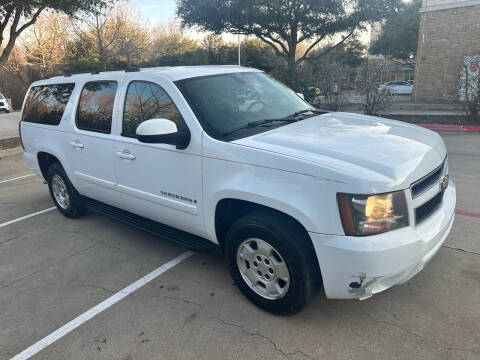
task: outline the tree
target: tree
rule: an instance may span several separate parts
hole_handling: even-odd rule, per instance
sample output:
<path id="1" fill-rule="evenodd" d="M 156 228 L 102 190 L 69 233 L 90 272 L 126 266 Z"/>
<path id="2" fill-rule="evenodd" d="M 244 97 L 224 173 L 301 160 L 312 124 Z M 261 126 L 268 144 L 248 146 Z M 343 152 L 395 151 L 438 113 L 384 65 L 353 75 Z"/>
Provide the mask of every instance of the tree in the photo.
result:
<path id="1" fill-rule="evenodd" d="M 2 48 L 0 58 L 0 68 L 5 65 L 9 56 L 12 51 L 17 40 L 21 33 L 36 22 L 40 14 L 46 9 L 52 9 L 68 15 L 73 15 L 81 11 L 88 12 L 92 12 L 103 6 L 112 0 L 2 0 L 0 7 L 0 48 Z"/>
<path id="2" fill-rule="evenodd" d="M 75 23 L 76 38 L 70 43 L 67 49 L 67 62 L 73 72 L 81 69 L 96 70 L 104 70 L 122 67 L 128 67 L 140 65 L 144 62 L 147 55 L 150 43 L 149 30 L 144 26 L 144 22 L 139 14 L 127 3 L 121 3 L 117 8 L 109 7 L 84 17 L 79 21 Z"/>
<path id="3" fill-rule="evenodd" d="M 376 41 L 371 46 L 370 51 L 372 54 L 383 55 L 389 58 L 398 59 L 408 63 L 413 63 L 416 56 L 418 41 L 420 18 L 419 10 L 421 6 L 421 0 L 414 0 L 407 3 L 402 3 L 399 7 L 395 15 L 386 20 L 382 26 L 380 35 Z"/>
<path id="4" fill-rule="evenodd" d="M 119 30 L 117 42 L 117 54 L 120 62 L 123 62 L 128 67 L 139 64 L 144 61 L 148 50 L 150 37 L 149 32 L 144 26 L 144 22 L 138 12 L 137 12 L 127 3 L 125 3 L 121 6 L 117 8 L 115 21 L 119 24 Z"/>
<path id="5" fill-rule="evenodd" d="M 474 55 L 472 56 L 466 56 L 461 67 L 460 78 L 458 86 L 458 101 L 461 103 L 468 118 L 473 121 L 480 121 L 480 55 Z"/>
<path id="6" fill-rule="evenodd" d="M 68 16 L 52 11 L 48 11 L 39 16 L 38 20 L 27 30 L 21 38 L 19 43 L 22 51 L 25 55 L 27 65 L 33 65 L 39 67 L 42 71 L 44 76 L 57 65 L 63 62 L 66 51 L 66 47 L 71 36 L 70 27 L 71 29 L 71 23 Z"/>
<path id="7" fill-rule="evenodd" d="M 272 48 L 276 54 L 286 60 L 290 71 L 294 71 L 299 63 L 320 57 L 344 43 L 348 39 L 353 36 L 356 30 L 364 29 L 368 22 L 381 20 L 393 12 L 399 0 L 201 0 L 177 0 L 177 13 L 184 26 L 195 26 L 203 30 L 217 33 L 228 32 L 255 36 Z M 336 40 L 332 45 L 314 56 L 310 54 L 313 49 L 324 40 Z M 300 55 L 297 51 L 302 44 L 307 44 L 304 51 Z"/>
<path id="8" fill-rule="evenodd" d="M 267 45 L 263 42 L 257 38 L 247 38 L 241 42 L 241 64 L 244 66 L 251 67 L 262 70 L 267 72 L 271 72 L 274 68 L 282 66 L 281 59 L 277 57 L 271 47 Z M 236 46 L 234 50 L 236 51 Z"/>
<path id="9" fill-rule="evenodd" d="M 362 67 L 362 71 L 359 80 L 358 88 L 361 90 L 361 93 L 364 97 L 364 113 L 368 115 L 377 115 L 380 113 L 388 113 L 393 103 L 393 94 L 388 89 L 379 93 L 378 88 L 381 82 L 384 65 L 383 63 L 374 62 L 370 62 L 368 58 L 366 58 Z"/>
<path id="10" fill-rule="evenodd" d="M 229 44 L 224 41 L 222 37 L 214 34 L 210 34 L 205 36 L 201 42 L 202 47 L 206 53 L 207 59 L 208 64 L 214 65 L 235 64 L 237 60 L 237 55 L 236 48 L 233 44 Z"/>
<path id="11" fill-rule="evenodd" d="M 150 61 L 147 63 L 152 66 L 194 65 L 207 64 L 205 53 L 201 48 L 197 41 L 190 38 L 183 32 L 178 23 L 171 21 L 165 24 L 155 26 L 151 32 L 152 34 L 151 51 L 149 55 Z"/>
<path id="12" fill-rule="evenodd" d="M 78 43 L 76 48 L 83 52 L 83 56 L 87 58 L 89 63 L 94 64 L 94 68 L 99 68 L 105 70 L 111 66 L 120 32 L 120 23 L 116 21 L 113 8 L 107 8 L 102 11 L 97 11 L 83 18 L 80 23 L 76 26 L 76 31 L 78 38 Z M 73 53 L 73 61 L 77 57 L 78 53 Z"/>

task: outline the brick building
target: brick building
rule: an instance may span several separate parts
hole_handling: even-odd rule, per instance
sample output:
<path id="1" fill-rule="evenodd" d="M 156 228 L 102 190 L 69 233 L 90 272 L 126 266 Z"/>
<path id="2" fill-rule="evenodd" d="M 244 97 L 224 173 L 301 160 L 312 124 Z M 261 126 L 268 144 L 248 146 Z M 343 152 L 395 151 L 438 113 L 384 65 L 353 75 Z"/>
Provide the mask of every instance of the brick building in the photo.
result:
<path id="1" fill-rule="evenodd" d="M 464 63 L 465 57 L 480 54 L 480 0 L 463 1 L 459 0 L 423 0 L 421 12 L 420 28 L 415 77 L 414 97 L 415 101 L 442 101 L 451 100 L 459 80 L 461 67 Z"/>

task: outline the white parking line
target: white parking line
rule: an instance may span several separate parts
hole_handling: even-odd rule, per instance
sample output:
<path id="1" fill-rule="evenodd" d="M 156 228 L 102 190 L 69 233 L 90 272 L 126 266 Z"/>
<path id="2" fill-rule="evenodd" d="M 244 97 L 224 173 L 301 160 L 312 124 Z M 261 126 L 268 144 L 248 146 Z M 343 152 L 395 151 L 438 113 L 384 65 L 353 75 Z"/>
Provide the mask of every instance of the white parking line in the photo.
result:
<path id="1" fill-rule="evenodd" d="M 30 174 L 22 176 L 21 176 L 5 180 L 0 181 L 0 184 L 13 181 L 16 180 L 28 177 L 34 176 L 37 174 Z"/>
<path id="2" fill-rule="evenodd" d="M 105 300 L 64 325 L 47 336 L 12 358 L 11 360 L 20 360 L 28 359 L 36 354 L 49 345 L 58 340 L 81 325 L 113 305 L 140 288 L 153 280 L 157 277 L 193 255 L 194 253 L 190 251 L 186 251 L 148 274 L 130 285 L 121 290 Z"/>
<path id="3" fill-rule="evenodd" d="M 56 207 L 51 207 L 37 212 L 14 219 L 0 224 L 0 228 L 1 228 L 14 223 L 30 218 L 56 209 Z"/>

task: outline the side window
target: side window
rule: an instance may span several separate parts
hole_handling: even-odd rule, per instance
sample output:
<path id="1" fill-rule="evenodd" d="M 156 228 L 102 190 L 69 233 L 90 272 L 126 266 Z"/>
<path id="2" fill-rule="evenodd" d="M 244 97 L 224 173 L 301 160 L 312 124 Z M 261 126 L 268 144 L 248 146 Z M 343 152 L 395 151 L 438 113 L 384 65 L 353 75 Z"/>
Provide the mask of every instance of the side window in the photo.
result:
<path id="1" fill-rule="evenodd" d="M 64 84 L 56 84 L 37 86 L 32 87 L 29 92 L 26 99 L 21 121 L 29 122 L 33 123 L 51 125 L 59 125 L 66 107 L 75 85 L 74 83 L 68 83 Z"/>
<path id="2" fill-rule="evenodd" d="M 154 83 L 145 81 L 132 81 L 128 87 L 126 97 L 123 117 L 122 136 L 129 137 L 136 137 L 136 129 L 140 123 L 146 120 L 157 118 L 163 118 L 175 122 L 178 126 L 181 118 L 180 114 L 173 102 L 164 90 L 158 85 Z"/>
<path id="3" fill-rule="evenodd" d="M 111 127 L 114 103 L 117 86 L 117 81 L 96 81 L 94 82 L 89 82 L 85 84 L 81 94 L 77 112 L 76 124 L 78 129 L 109 134 L 111 131 Z"/>

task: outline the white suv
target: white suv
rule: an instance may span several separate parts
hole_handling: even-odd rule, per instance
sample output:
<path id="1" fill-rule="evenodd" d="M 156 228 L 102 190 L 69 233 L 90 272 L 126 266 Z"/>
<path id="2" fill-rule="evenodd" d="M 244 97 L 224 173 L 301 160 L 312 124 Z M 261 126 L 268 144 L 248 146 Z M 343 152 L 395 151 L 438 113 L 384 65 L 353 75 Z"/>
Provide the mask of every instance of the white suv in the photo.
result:
<path id="1" fill-rule="evenodd" d="M 26 97 L 20 126 L 26 160 L 31 168 L 48 182 L 51 195 L 60 212 L 68 217 L 78 217 L 90 208 L 159 236 L 199 250 L 219 245 L 224 252 L 235 282 L 249 299 L 266 310 L 279 313 L 293 313 L 300 310 L 322 285 L 328 298 L 365 298 L 408 280 L 421 270 L 443 244 L 453 224 L 456 193 L 454 184 L 449 182 L 446 147 L 440 135 L 419 127 L 391 120 L 345 113 L 328 113 L 314 108 L 289 89 L 257 70 L 232 65 L 142 69 L 55 77 L 33 83 Z"/>

